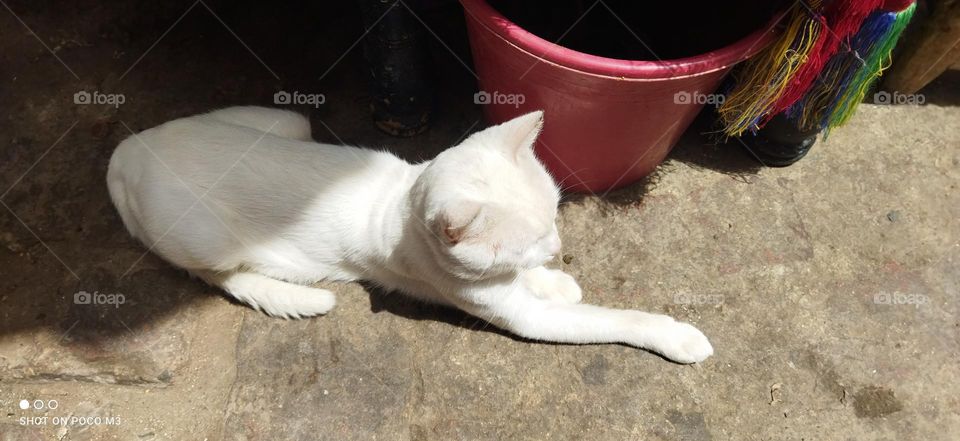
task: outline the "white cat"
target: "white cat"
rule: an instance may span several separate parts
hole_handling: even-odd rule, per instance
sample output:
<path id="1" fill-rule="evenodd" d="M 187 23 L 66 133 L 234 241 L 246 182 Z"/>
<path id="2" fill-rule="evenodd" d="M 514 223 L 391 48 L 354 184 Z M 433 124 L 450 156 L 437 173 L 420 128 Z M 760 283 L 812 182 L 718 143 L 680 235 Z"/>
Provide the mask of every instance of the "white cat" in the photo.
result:
<path id="1" fill-rule="evenodd" d="M 241 301 L 274 316 L 303 317 L 326 313 L 336 304 L 332 291 L 305 286 L 321 280 L 344 281 L 365 280 L 424 300 L 453 306 L 525 338 L 562 343 L 622 343 L 651 350 L 683 364 L 702 361 L 714 352 L 706 337 L 692 326 L 662 315 L 581 304 L 581 289 L 570 275 L 543 266 L 561 250 L 555 220 L 560 192 L 531 149 L 542 125 L 543 112 L 533 112 L 477 133 L 428 162 L 412 165 L 386 152 L 311 142 L 309 120 L 290 111 L 253 107 L 235 107 L 169 122 L 125 139 L 112 155 L 107 176 L 110 195 L 129 232 L 166 260 L 225 290 Z"/>

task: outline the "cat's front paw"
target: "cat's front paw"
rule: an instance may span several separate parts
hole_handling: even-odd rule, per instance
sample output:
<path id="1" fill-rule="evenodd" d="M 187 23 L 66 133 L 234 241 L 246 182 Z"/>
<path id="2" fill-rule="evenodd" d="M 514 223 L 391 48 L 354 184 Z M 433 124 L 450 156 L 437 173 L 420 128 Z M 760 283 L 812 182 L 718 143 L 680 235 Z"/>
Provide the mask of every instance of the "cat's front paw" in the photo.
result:
<path id="1" fill-rule="evenodd" d="M 705 335 L 692 325 L 682 322 L 672 321 L 668 323 L 664 323 L 661 328 L 656 331 L 657 337 L 651 342 L 650 349 L 675 362 L 687 364 L 701 362 L 713 354 L 713 348 Z"/>
<path id="2" fill-rule="evenodd" d="M 556 270 L 540 267 L 528 271 L 525 275 L 524 284 L 530 292 L 537 297 L 548 300 L 571 304 L 578 303 L 582 300 L 582 291 L 574 278 L 560 270 Z"/>

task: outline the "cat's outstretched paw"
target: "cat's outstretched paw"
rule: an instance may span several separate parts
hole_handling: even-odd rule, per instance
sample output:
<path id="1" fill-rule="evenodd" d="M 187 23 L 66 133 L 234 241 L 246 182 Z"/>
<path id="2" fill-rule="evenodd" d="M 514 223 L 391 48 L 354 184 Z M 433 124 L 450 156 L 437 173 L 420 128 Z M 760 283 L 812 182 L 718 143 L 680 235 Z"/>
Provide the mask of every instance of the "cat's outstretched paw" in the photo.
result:
<path id="1" fill-rule="evenodd" d="M 582 291 L 573 277 L 559 270 L 548 269 L 543 267 L 539 267 L 528 271 L 525 275 L 525 285 L 529 291 L 538 298 L 570 304 L 579 303 L 582 299 Z"/>
<path id="2" fill-rule="evenodd" d="M 659 353 L 672 361 L 687 364 L 701 362 L 713 354 L 713 349 L 706 336 L 694 326 L 682 322 L 673 321 L 664 324 L 657 332 L 657 337 L 651 344 L 649 349 Z"/>

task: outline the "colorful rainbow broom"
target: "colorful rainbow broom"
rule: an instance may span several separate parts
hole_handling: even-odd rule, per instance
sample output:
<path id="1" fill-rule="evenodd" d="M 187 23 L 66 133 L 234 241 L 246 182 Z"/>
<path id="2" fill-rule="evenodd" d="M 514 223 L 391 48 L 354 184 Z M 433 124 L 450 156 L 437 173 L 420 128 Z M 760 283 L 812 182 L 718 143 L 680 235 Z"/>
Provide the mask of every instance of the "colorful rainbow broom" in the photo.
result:
<path id="1" fill-rule="evenodd" d="M 779 40 L 750 60 L 735 75 L 734 84 L 718 112 L 725 136 L 740 136 L 749 131 L 754 133 L 778 114 L 785 113 L 802 130 L 818 129 L 827 131 L 847 121 L 874 81 L 889 65 L 891 51 L 913 14 L 916 6 L 912 0 L 828 0 L 828 1 L 796 2 L 787 13 L 785 30 Z"/>

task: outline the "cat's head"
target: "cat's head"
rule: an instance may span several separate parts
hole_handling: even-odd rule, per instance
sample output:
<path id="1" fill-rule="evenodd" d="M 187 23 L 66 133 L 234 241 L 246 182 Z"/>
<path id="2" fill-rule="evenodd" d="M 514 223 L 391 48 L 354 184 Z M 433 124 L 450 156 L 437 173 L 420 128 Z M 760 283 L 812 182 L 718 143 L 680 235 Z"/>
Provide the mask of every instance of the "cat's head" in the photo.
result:
<path id="1" fill-rule="evenodd" d="M 444 151 L 431 162 L 418 179 L 416 190 L 422 220 L 432 234 L 428 239 L 436 261 L 444 270 L 461 278 L 475 280 L 539 266 L 553 258 L 560 250 L 560 241 L 555 222 L 560 193 L 552 178 L 534 154 L 533 145 L 543 125 L 543 111 L 536 111 L 473 134 L 459 145 Z"/>

